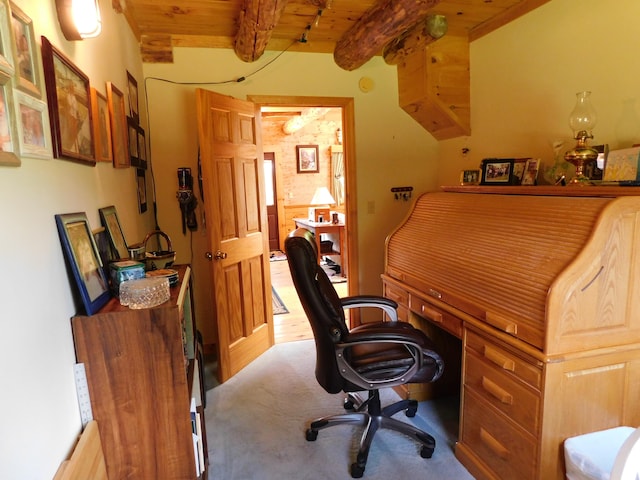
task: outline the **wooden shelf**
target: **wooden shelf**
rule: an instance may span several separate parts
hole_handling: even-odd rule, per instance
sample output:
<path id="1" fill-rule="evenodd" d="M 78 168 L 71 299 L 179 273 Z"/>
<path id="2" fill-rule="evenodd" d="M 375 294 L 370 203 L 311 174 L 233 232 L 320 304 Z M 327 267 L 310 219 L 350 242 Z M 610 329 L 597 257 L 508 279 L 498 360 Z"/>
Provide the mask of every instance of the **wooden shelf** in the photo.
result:
<path id="1" fill-rule="evenodd" d="M 586 186 L 554 186 L 550 185 L 540 186 L 501 186 L 479 185 L 454 185 L 450 186 L 441 186 L 441 190 L 446 192 L 465 193 L 497 194 L 504 195 L 527 195 L 550 196 L 599 197 L 640 196 L 640 187 L 636 186 L 584 185 Z"/>

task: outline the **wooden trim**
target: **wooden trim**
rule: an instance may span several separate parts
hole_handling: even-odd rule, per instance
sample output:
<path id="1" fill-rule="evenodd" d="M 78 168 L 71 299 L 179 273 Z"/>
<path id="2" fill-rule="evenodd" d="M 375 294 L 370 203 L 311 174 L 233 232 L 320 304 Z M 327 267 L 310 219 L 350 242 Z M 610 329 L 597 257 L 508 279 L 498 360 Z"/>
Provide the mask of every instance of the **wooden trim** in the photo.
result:
<path id="1" fill-rule="evenodd" d="M 445 192 L 466 193 L 498 194 L 503 195 L 525 195 L 548 196 L 592 197 L 609 197 L 632 196 L 640 196 L 640 187 L 600 186 L 596 185 L 588 186 L 498 186 L 480 186 L 476 185 L 464 186 L 452 185 L 454 186 L 441 186 L 441 190 Z"/>

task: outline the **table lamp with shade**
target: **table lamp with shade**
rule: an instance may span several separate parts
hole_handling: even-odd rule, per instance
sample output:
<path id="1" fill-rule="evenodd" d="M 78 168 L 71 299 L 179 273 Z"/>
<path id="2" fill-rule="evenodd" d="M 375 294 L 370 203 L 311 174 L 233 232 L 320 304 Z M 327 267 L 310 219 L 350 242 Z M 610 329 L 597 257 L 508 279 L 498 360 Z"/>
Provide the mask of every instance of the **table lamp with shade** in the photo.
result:
<path id="1" fill-rule="evenodd" d="M 336 202 L 327 187 L 318 187 L 315 192 L 310 202 L 311 207 L 309 207 L 309 220 L 315 222 L 321 223 L 330 221 L 330 206 L 335 204 Z"/>

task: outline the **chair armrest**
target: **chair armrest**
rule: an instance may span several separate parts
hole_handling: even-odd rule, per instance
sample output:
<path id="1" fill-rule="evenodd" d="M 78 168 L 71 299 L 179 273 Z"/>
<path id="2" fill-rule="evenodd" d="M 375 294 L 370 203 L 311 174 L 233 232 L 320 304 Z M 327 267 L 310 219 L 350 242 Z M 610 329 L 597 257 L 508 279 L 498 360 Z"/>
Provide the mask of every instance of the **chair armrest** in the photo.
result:
<path id="1" fill-rule="evenodd" d="M 398 304 L 394 301 L 385 297 L 366 295 L 358 295 L 345 297 L 340 299 L 342 304 L 343 309 L 371 307 L 382 309 L 389 317 L 391 321 L 397 321 L 397 312 Z"/>

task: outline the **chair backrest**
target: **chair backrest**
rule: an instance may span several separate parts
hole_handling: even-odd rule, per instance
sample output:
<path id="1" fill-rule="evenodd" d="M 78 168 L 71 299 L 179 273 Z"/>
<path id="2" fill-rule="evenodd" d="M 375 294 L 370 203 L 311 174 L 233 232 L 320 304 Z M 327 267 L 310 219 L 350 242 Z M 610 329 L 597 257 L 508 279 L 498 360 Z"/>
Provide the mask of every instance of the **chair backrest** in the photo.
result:
<path id="1" fill-rule="evenodd" d="M 610 478 L 612 480 L 636 480 L 640 478 L 640 428 L 636 428 L 624 442 L 615 459 Z"/>
<path id="2" fill-rule="evenodd" d="M 339 372 L 335 356 L 335 346 L 348 332 L 345 320 L 344 311 L 338 295 L 328 277 L 318 262 L 318 254 L 314 236 L 308 229 L 298 228 L 286 238 L 284 246 L 293 282 L 303 307 L 313 331 L 316 347 L 316 377 L 320 385 L 329 393 L 337 393 L 341 391 L 344 385 L 345 381 Z"/>

